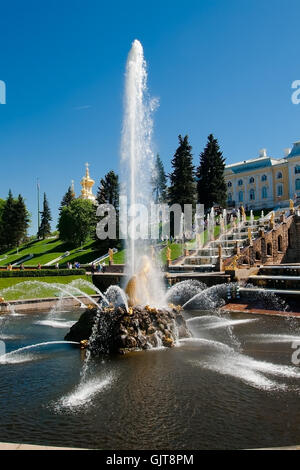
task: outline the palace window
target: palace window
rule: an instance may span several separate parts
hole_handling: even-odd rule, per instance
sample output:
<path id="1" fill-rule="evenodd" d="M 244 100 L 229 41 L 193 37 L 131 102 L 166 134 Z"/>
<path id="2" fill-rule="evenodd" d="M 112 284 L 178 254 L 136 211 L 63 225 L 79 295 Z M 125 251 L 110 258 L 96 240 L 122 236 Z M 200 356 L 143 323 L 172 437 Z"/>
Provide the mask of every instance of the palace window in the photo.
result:
<path id="1" fill-rule="evenodd" d="M 295 182 L 295 188 L 296 190 L 300 190 L 300 180 L 298 177 Z"/>
<path id="2" fill-rule="evenodd" d="M 267 181 L 267 175 L 262 175 L 261 180 L 262 181 Z"/>
<path id="3" fill-rule="evenodd" d="M 255 180 L 254 181 L 254 177 L 250 177 L 249 182 L 251 184 L 253 184 Z"/>
<path id="4" fill-rule="evenodd" d="M 262 190 L 262 199 L 266 199 L 267 197 L 267 187 L 263 187 Z"/>
<path id="5" fill-rule="evenodd" d="M 283 186 L 282 184 L 278 184 L 277 187 L 277 196 L 280 197 L 283 195 Z"/>
<path id="6" fill-rule="evenodd" d="M 232 187 L 232 182 L 230 180 L 227 185 L 228 187 Z"/>
<path id="7" fill-rule="evenodd" d="M 232 194 L 230 191 L 228 194 L 228 202 L 231 202 L 232 200 Z"/>
<path id="8" fill-rule="evenodd" d="M 238 185 L 241 186 L 243 185 L 243 180 L 241 179 L 239 180 L 238 181 Z"/>
<path id="9" fill-rule="evenodd" d="M 295 167 L 295 174 L 300 174 L 300 166 L 298 165 L 296 166 Z"/>
<path id="10" fill-rule="evenodd" d="M 278 172 L 277 175 L 277 179 L 282 179 L 283 175 L 282 176 L 282 172 Z"/>
<path id="11" fill-rule="evenodd" d="M 243 191 L 239 191 L 239 202 L 243 202 L 244 198 L 244 192 Z"/>
<path id="12" fill-rule="evenodd" d="M 251 189 L 249 194 L 250 198 L 251 201 L 255 200 L 255 193 L 254 189 Z"/>

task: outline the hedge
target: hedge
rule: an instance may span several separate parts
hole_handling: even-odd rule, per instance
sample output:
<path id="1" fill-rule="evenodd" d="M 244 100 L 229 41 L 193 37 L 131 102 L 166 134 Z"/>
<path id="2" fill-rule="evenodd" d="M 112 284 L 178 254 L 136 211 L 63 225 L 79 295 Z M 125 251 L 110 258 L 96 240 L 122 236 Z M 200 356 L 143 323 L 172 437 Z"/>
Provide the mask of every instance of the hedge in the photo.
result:
<path id="1" fill-rule="evenodd" d="M 24 269 L 26 270 L 0 271 L 0 278 L 21 277 L 35 277 L 58 276 L 81 275 L 86 275 L 86 271 L 83 269 L 57 269 L 53 270 L 53 269 L 30 270 Z"/>

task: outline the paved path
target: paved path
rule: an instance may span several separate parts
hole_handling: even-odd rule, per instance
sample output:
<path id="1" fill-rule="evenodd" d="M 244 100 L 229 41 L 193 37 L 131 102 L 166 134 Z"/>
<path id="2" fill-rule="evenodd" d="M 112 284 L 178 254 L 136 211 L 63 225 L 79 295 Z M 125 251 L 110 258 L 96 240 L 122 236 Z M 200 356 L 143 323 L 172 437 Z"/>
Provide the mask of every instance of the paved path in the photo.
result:
<path id="1" fill-rule="evenodd" d="M 38 445 L 25 444 L 9 443 L 0 443 L 0 450 L 86 450 L 84 449 L 73 448 L 61 447 L 57 447 Z"/>

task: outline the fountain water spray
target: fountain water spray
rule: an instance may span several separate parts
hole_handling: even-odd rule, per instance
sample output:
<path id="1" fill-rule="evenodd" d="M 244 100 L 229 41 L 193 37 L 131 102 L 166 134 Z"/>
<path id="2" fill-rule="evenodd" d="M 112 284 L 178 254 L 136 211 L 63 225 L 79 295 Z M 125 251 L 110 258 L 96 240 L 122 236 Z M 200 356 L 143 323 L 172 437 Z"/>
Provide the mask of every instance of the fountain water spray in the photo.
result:
<path id="1" fill-rule="evenodd" d="M 153 203 L 151 183 L 154 169 L 154 155 L 151 143 L 153 127 L 152 113 L 157 105 L 157 100 L 149 99 L 147 91 L 147 71 L 141 43 L 136 39 L 133 43 L 127 59 L 126 70 L 123 129 L 122 134 L 121 157 L 121 184 L 120 213 L 121 227 L 127 232 L 126 261 L 127 272 L 130 277 L 141 272 L 145 273 L 145 267 L 147 263 L 147 275 L 149 282 L 149 290 L 155 298 L 150 298 L 150 303 L 160 306 L 163 296 L 162 285 L 160 272 L 150 260 L 146 263 L 143 257 L 150 248 L 147 243 L 150 222 L 147 216 L 139 218 L 138 225 L 131 218 L 136 217 L 142 207 L 147 208 L 148 214 L 151 213 L 151 203 Z M 140 298 L 141 303 L 145 303 L 146 299 Z M 127 212 L 129 222 L 127 231 Z M 136 279 L 137 284 L 139 281 L 139 273 Z M 124 200 L 126 205 L 124 208 Z"/>

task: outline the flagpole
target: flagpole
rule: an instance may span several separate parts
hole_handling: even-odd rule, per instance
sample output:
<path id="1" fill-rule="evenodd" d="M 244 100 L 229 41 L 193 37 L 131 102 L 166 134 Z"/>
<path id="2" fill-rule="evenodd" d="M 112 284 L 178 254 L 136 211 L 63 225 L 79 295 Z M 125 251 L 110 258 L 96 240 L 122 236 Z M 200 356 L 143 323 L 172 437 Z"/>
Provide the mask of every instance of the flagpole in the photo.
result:
<path id="1" fill-rule="evenodd" d="M 37 234 L 39 233 L 40 223 L 40 189 L 39 180 L 37 177 L 37 195 L 38 211 L 38 227 Z"/>

